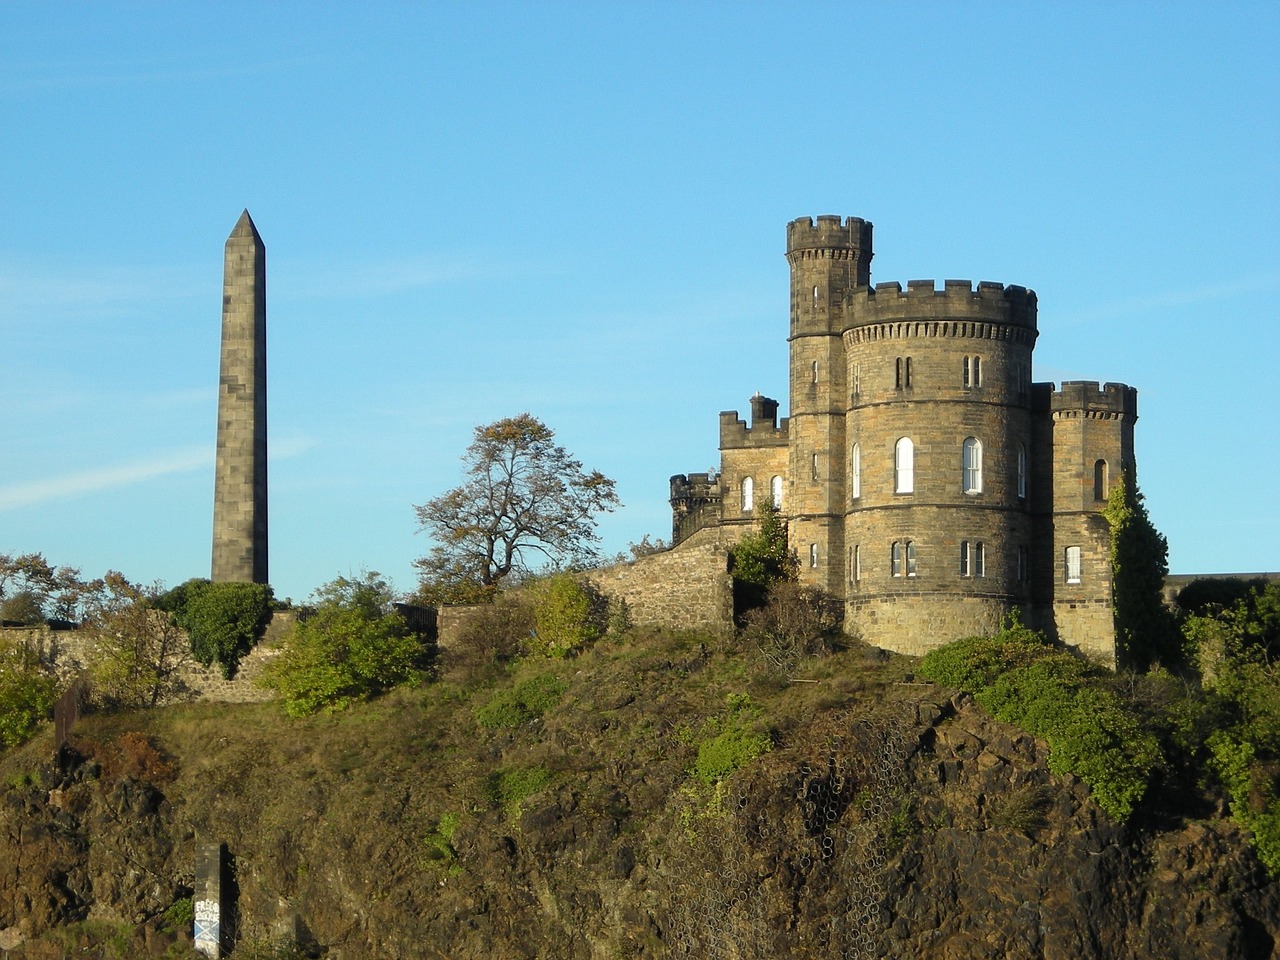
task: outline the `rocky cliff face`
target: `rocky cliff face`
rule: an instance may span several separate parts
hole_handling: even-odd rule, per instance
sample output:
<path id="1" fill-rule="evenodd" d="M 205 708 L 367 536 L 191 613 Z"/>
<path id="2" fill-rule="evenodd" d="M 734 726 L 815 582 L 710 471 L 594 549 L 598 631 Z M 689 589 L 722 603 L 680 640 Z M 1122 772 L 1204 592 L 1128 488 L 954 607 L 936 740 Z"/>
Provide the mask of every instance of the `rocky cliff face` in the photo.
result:
<path id="1" fill-rule="evenodd" d="M 129 941 L 118 956 L 175 955 L 181 943 L 160 933 L 175 902 L 190 894 L 196 843 L 225 841 L 235 859 L 242 933 L 247 939 L 289 928 L 316 954 L 334 958 L 735 958 L 937 958 L 941 960 L 1158 960 L 1272 957 L 1280 936 L 1280 894 L 1237 831 L 1209 809 L 1117 827 L 1091 802 L 1084 785 L 1049 774 L 1042 745 L 939 687 L 903 682 L 903 666 L 867 664 L 856 651 L 825 662 L 814 684 L 750 687 L 776 745 L 712 789 L 687 774 L 725 693 L 749 683 L 732 660 L 669 644 L 642 651 L 602 651 L 556 667 L 570 687 L 558 707 L 511 729 L 477 727 L 472 709 L 488 694 L 445 685 L 404 692 L 336 718 L 284 724 L 269 706 L 185 707 L 130 717 L 86 718 L 61 766 L 36 766 L 52 752 L 47 739 L 3 757 L 0 805 L 0 943 L 15 957 L 44 957 L 52 933 L 77 921 L 94 920 Z"/>

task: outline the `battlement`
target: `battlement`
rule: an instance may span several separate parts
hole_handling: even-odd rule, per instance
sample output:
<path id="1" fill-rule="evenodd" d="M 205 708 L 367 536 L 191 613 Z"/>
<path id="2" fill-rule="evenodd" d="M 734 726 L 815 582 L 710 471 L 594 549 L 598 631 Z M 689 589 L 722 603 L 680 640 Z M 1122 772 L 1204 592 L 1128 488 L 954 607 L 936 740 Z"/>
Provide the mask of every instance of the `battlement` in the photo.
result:
<path id="1" fill-rule="evenodd" d="M 672 501 L 704 500 L 719 499 L 719 480 L 718 475 L 709 473 L 694 473 L 686 475 L 675 475 L 670 477 L 670 497 Z"/>
<path id="2" fill-rule="evenodd" d="M 1053 390 L 1051 384 L 1042 385 L 1042 389 L 1048 388 L 1049 408 L 1055 416 L 1120 417 L 1137 420 L 1137 389 L 1124 384 L 1107 382 L 1101 386 L 1098 381 L 1064 381 L 1059 389 Z"/>
<path id="3" fill-rule="evenodd" d="M 910 280 L 905 291 L 899 282 L 880 283 L 871 288 L 857 290 L 849 295 L 846 304 L 850 328 L 906 321 L 955 321 L 1023 328 L 1035 334 L 1037 318 L 1037 298 L 1034 292 L 1024 287 L 983 281 L 974 286 L 971 281 L 947 279 L 939 290 L 935 280 Z M 991 330 L 955 327 L 942 323 L 935 329 L 912 331 L 920 335 L 991 336 Z"/>
<path id="4" fill-rule="evenodd" d="M 806 217 L 791 221 L 787 226 L 787 253 L 835 248 L 842 249 L 856 249 L 864 252 L 871 259 L 873 224 L 853 216 L 842 221 L 838 215 L 822 215 L 817 218 L 816 225 L 812 218 Z"/>
<path id="5" fill-rule="evenodd" d="M 750 425 L 740 418 L 737 411 L 722 411 L 719 416 L 720 426 L 720 450 L 748 448 L 779 447 L 787 445 L 789 431 L 789 421 L 785 418 L 778 422 L 767 417 L 755 417 Z M 772 410 L 768 412 L 776 416 L 777 402 L 762 398 L 772 405 Z"/>

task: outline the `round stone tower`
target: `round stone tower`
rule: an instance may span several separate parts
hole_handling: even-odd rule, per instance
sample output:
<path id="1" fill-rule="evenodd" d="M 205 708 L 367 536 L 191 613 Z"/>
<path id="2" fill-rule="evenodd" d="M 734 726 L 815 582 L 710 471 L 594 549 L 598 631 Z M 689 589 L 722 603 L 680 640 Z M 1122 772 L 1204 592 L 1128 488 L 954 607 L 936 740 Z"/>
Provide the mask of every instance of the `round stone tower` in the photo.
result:
<path id="1" fill-rule="evenodd" d="M 895 283 L 851 291 L 844 305 L 845 417 L 843 532 L 847 623 L 872 644 L 908 653 L 921 653 L 940 638 L 990 632 L 1013 605 L 1027 608 L 1032 598 L 1030 557 L 1037 533 L 1034 523 L 1039 507 L 1032 502 L 1035 435 L 1030 382 L 1032 351 L 1037 335 L 1035 294 L 1021 287 L 948 280 L 940 291 L 932 281 L 911 281 L 905 292 Z"/>
<path id="2" fill-rule="evenodd" d="M 846 300 L 854 291 L 868 287 L 872 255 L 872 224 L 861 219 L 821 216 L 794 220 L 787 225 L 787 259 L 790 266 L 790 399 L 788 481 L 782 509 L 789 522 L 789 539 L 799 554 L 805 578 L 836 596 L 844 594 L 840 587 L 844 532 L 845 421 L 847 408 L 846 367 L 843 338 Z"/>

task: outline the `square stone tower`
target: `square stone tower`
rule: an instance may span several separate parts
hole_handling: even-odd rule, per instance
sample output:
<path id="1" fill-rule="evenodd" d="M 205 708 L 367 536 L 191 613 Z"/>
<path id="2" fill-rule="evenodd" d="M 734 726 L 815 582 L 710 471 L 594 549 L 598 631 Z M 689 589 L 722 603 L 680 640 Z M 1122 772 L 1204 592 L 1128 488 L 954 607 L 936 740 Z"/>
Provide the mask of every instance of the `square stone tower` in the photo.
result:
<path id="1" fill-rule="evenodd" d="M 214 502 L 212 581 L 268 583 L 266 348 L 266 301 L 265 246 L 246 209 L 226 242 Z"/>

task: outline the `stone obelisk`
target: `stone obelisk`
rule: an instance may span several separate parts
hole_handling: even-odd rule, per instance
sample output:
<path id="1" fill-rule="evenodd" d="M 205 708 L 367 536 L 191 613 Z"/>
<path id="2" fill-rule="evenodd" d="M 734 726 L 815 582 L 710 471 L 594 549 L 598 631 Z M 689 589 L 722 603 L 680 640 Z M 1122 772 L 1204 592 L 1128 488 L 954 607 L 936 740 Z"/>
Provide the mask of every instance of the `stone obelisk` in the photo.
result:
<path id="1" fill-rule="evenodd" d="M 212 581 L 268 583 L 266 352 L 266 300 L 265 247 L 246 209 L 226 242 L 214 502 Z"/>

